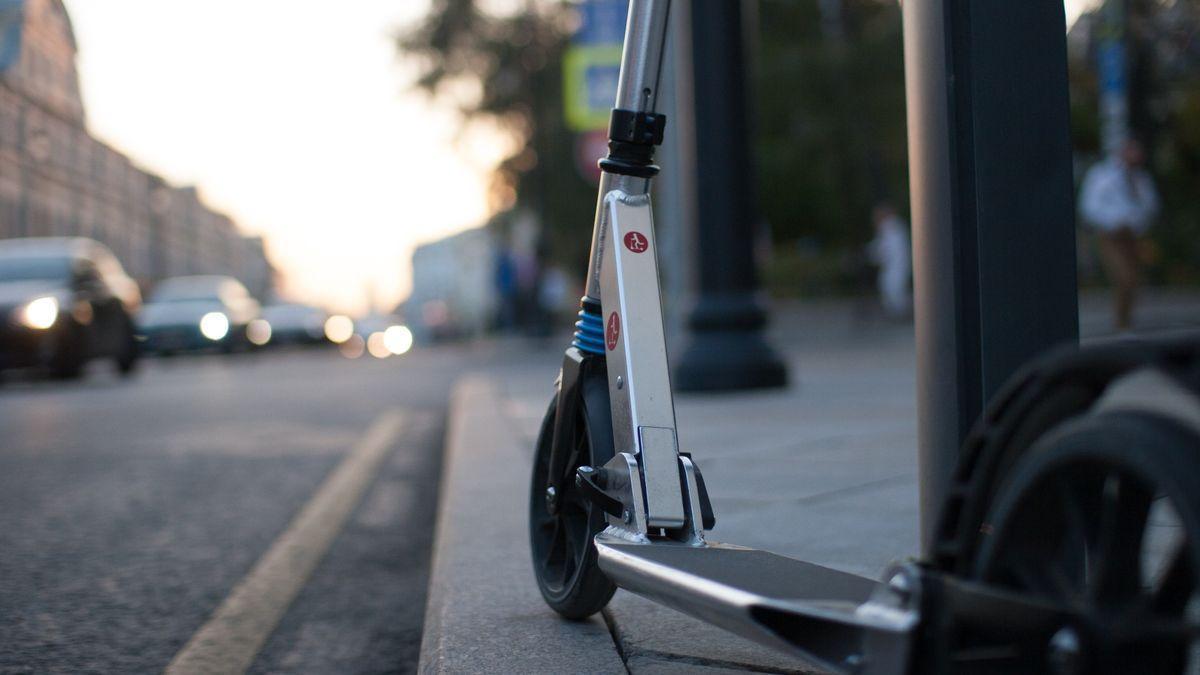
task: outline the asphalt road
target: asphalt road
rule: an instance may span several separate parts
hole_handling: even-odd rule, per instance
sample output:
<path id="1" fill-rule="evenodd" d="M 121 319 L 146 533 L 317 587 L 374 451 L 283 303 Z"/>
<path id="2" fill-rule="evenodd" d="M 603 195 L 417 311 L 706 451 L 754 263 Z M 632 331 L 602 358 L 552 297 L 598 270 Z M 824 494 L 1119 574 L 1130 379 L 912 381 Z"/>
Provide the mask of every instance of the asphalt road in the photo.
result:
<path id="1" fill-rule="evenodd" d="M 340 525 L 313 572 L 287 601 L 279 623 L 253 649 L 249 672 L 405 672 L 414 669 L 419 648 L 448 393 L 459 372 L 496 361 L 492 348 L 419 350 L 401 358 L 347 360 L 331 350 L 148 360 L 137 376 L 125 382 L 99 366 L 81 383 L 10 379 L 0 386 L 0 667 L 0 672 L 160 672 L 228 599 L 343 462 L 386 415 L 398 417 L 394 432 L 379 438 L 382 460 L 370 470 L 361 499 Z"/>

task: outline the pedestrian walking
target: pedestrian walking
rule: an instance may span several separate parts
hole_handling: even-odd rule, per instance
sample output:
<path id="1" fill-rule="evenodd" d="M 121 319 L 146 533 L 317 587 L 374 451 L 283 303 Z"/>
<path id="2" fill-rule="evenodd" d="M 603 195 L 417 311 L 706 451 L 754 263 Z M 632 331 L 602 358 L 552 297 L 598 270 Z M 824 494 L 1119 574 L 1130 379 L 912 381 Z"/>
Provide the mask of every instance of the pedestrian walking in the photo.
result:
<path id="1" fill-rule="evenodd" d="M 908 316 L 911 309 L 910 283 L 911 279 L 911 244 L 907 226 L 890 203 L 881 203 L 872 211 L 876 237 L 868 244 L 868 256 L 878 268 L 877 285 L 882 306 L 886 315 L 890 318 L 900 319 Z"/>
<path id="2" fill-rule="evenodd" d="M 1083 220 L 1096 234 L 1101 263 L 1114 290 L 1114 325 L 1119 330 L 1127 330 L 1132 326 L 1133 312 L 1140 279 L 1140 241 L 1158 215 L 1160 207 L 1159 198 L 1152 178 L 1145 168 L 1145 153 L 1140 143 L 1130 139 L 1118 152 L 1089 170 L 1083 183 L 1080 198 L 1080 211 Z"/>

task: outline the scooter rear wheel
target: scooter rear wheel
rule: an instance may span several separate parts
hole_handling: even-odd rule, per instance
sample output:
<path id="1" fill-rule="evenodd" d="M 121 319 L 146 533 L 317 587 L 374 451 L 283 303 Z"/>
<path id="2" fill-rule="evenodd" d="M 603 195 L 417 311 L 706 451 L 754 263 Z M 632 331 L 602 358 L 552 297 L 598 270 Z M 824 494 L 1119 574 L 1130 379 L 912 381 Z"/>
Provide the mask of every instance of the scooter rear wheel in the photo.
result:
<path id="1" fill-rule="evenodd" d="M 1200 579 L 1200 438 L 1174 423 L 1148 414 L 1101 413 L 1070 420 L 1043 436 L 1015 466 L 999 490 L 981 530 L 974 575 L 980 581 L 1039 597 L 1062 607 L 1073 619 L 1045 645 L 1010 645 L 992 640 L 959 646 L 959 656 L 990 653 L 994 661 L 982 671 L 1113 673 L 1179 673 L 1197 667 L 1196 641 L 1200 636 L 1200 620 L 1197 616 Z"/>
<path id="2" fill-rule="evenodd" d="M 537 442 L 530 496 L 530 539 L 534 570 L 540 592 L 548 605 L 567 619 L 584 619 L 602 610 L 617 588 L 598 567 L 598 555 L 593 539 L 605 526 L 603 513 L 575 489 L 574 476 L 577 468 L 585 465 L 601 467 L 614 455 L 607 387 L 602 379 L 585 378 L 578 390 L 580 398 L 575 419 L 565 421 L 569 426 L 564 438 L 569 439 L 568 458 L 560 483 L 563 494 L 557 495 L 557 509 L 550 509 L 546 491 L 550 483 L 550 458 L 558 409 L 557 396 L 551 403 L 543 421 Z"/>

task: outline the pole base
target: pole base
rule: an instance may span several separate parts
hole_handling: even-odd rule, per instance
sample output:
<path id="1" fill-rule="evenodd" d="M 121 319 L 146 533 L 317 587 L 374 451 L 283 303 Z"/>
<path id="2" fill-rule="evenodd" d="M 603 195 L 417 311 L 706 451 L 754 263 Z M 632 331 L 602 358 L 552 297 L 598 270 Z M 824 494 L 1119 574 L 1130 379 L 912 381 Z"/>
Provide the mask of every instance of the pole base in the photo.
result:
<path id="1" fill-rule="evenodd" d="M 673 372 L 672 383 L 677 391 L 714 392 L 785 387 L 788 383 L 787 366 L 775 350 L 766 342 L 762 331 L 766 324 L 766 314 L 758 303 L 744 298 L 701 298 L 689 321 L 691 333 Z"/>

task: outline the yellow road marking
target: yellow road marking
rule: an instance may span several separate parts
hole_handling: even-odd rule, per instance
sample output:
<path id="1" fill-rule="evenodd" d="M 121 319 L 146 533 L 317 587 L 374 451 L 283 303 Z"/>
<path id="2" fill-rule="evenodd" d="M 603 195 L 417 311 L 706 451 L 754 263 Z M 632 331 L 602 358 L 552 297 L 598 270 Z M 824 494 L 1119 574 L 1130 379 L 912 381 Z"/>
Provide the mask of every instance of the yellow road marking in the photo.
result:
<path id="1" fill-rule="evenodd" d="M 285 530 L 257 562 L 251 572 L 239 582 L 210 618 L 175 656 L 165 670 L 169 675 L 204 673 L 243 673 L 252 663 L 257 654 L 363 497 L 402 427 L 404 419 L 401 411 L 390 411 L 378 417 L 361 440 L 326 479 Z"/>

